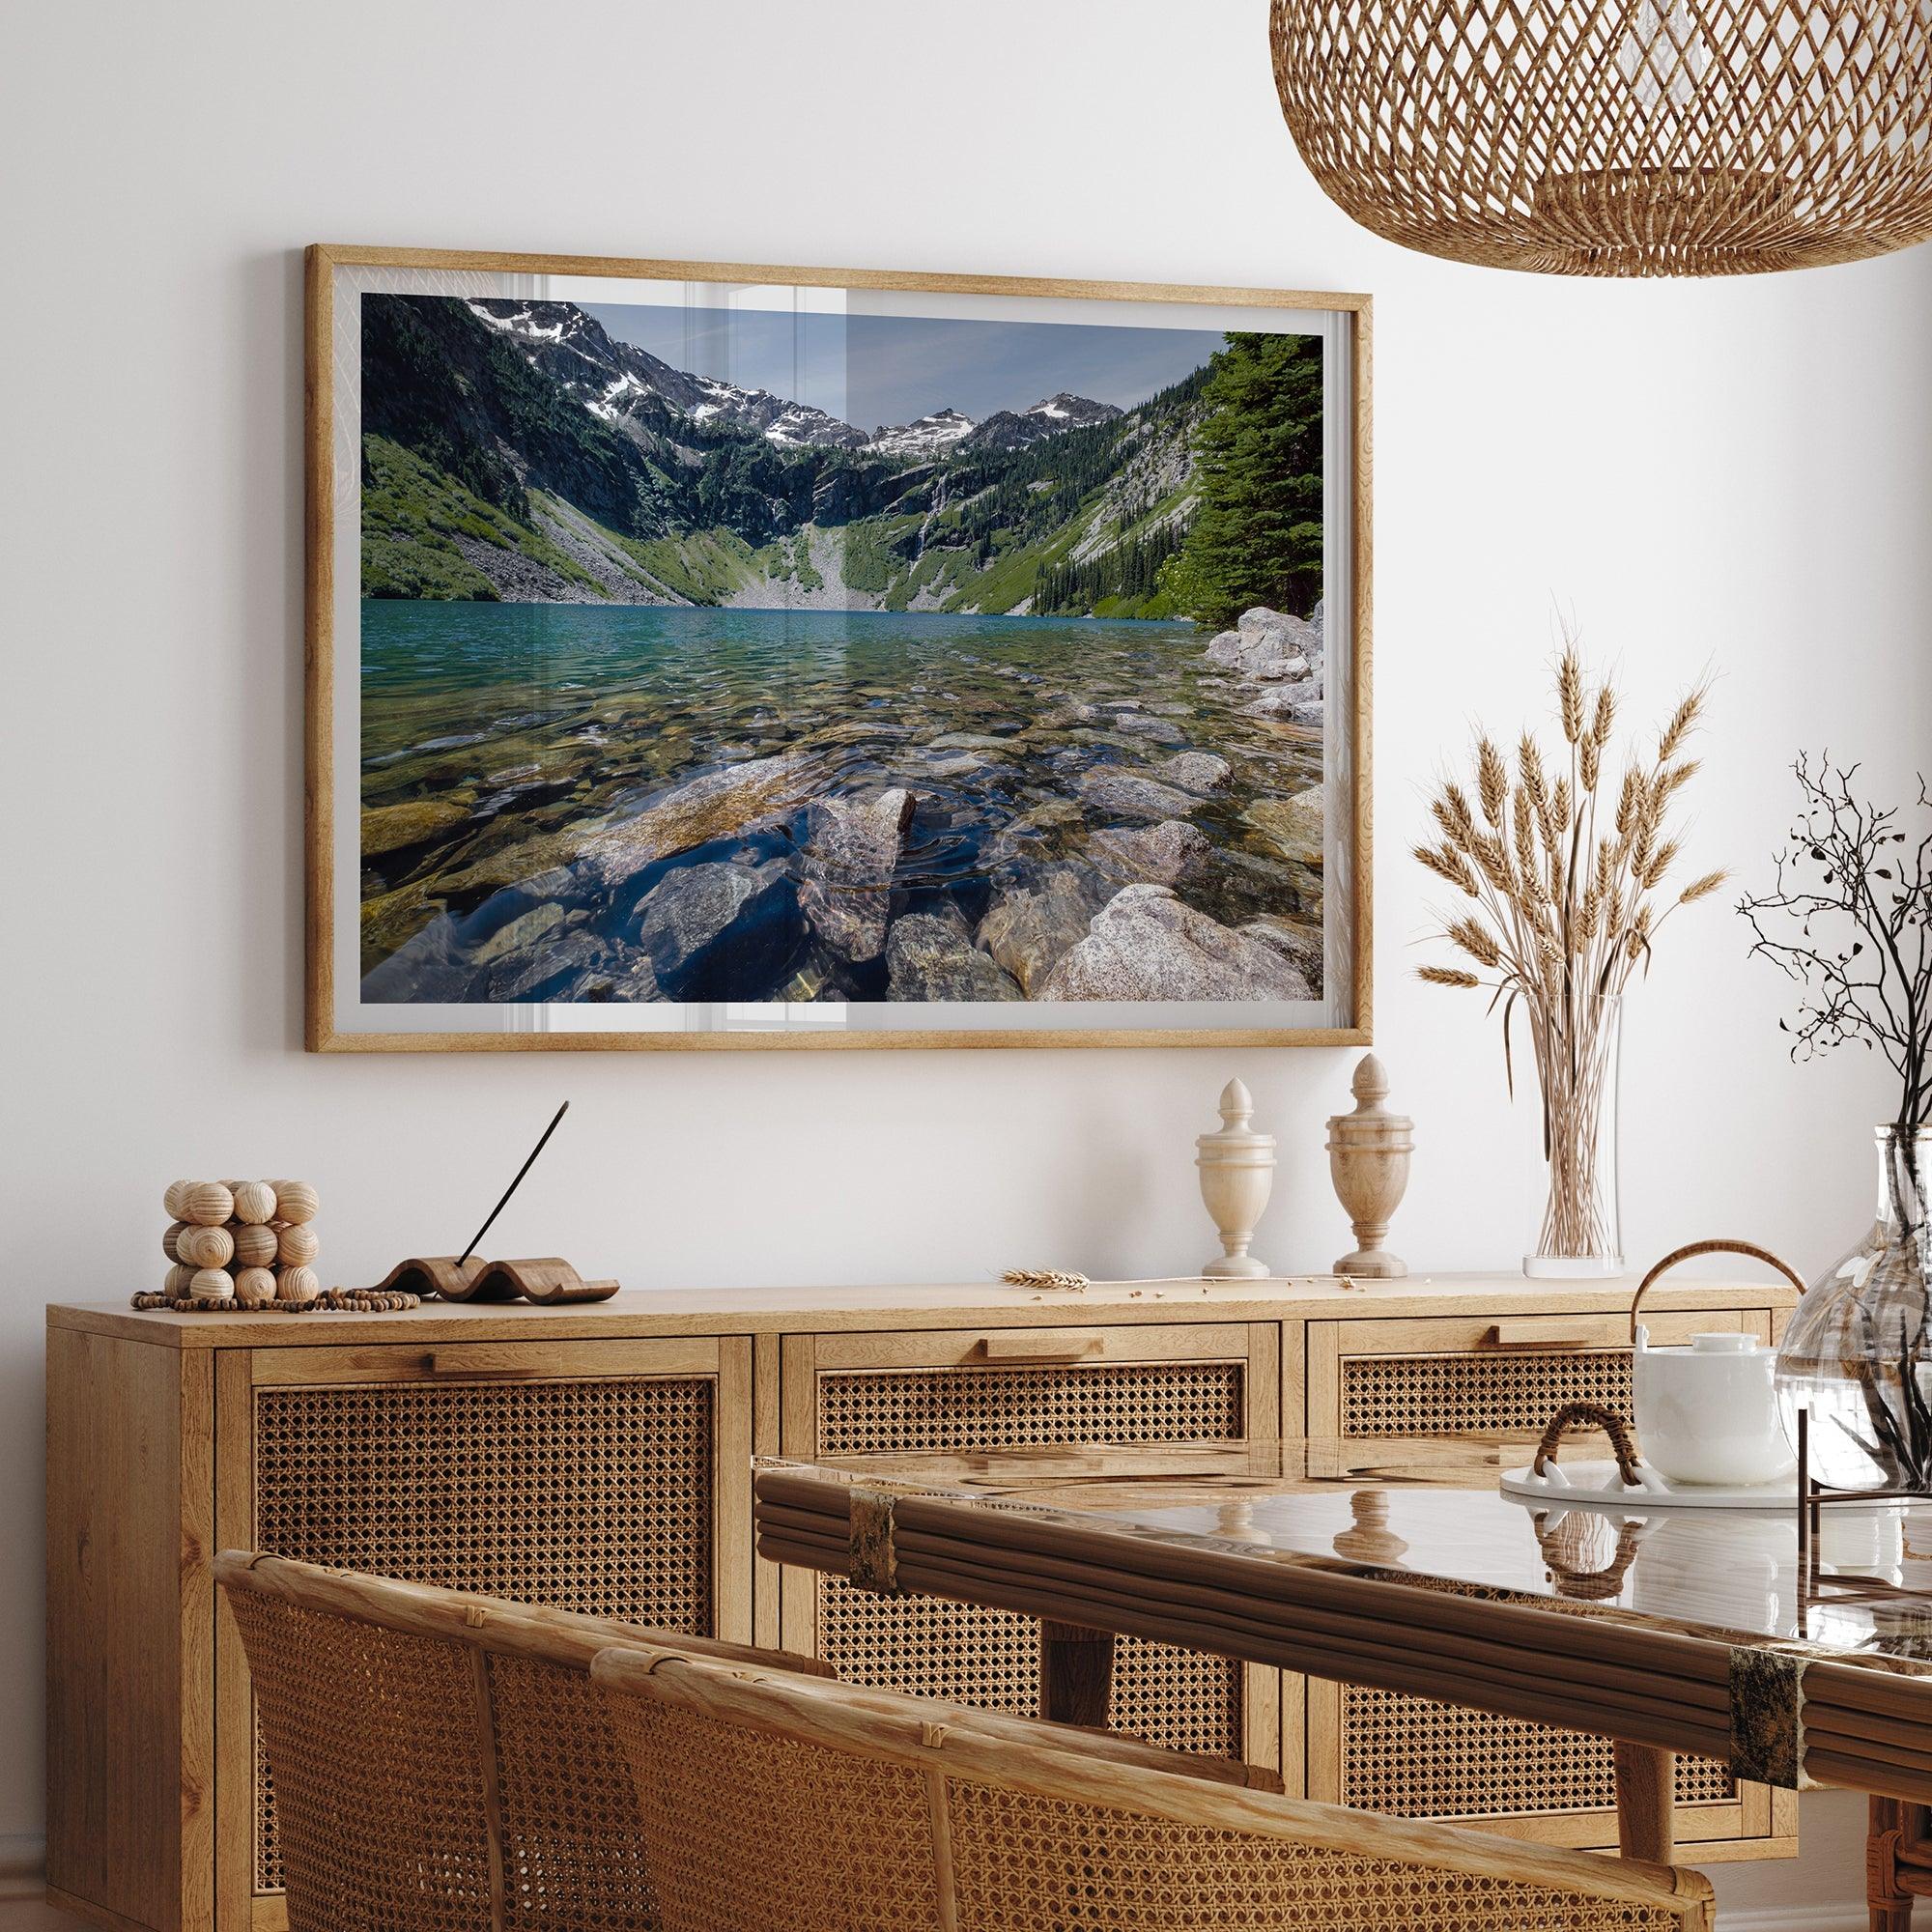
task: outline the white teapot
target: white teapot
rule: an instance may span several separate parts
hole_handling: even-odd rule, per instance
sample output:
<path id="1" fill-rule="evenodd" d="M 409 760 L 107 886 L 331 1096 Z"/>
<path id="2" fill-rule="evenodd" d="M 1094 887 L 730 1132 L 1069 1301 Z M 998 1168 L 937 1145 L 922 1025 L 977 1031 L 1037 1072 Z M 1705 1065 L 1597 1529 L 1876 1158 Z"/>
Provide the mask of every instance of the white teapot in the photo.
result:
<path id="1" fill-rule="evenodd" d="M 1694 1334 L 1690 1347 L 1649 1347 L 1646 1327 L 1636 1327 L 1634 1358 L 1634 1412 L 1642 1457 L 1671 1483 L 1743 1487 L 1774 1482 L 1792 1473 L 1796 1462 L 1784 1431 L 1774 1380 L 1777 1351 L 1746 1334 L 1731 1332 Z"/>
<path id="2" fill-rule="evenodd" d="M 1708 1241 L 1678 1250 L 1646 1275 L 1632 1304 L 1634 1416 L 1640 1452 L 1646 1462 L 1672 1484 L 1747 1487 L 1776 1482 L 1792 1473 L 1797 1462 L 1782 1422 L 1775 1379 L 1777 1350 L 1746 1334 L 1733 1332 L 1694 1334 L 1689 1347 L 1650 1347 L 1648 1330 L 1635 1320 L 1643 1294 L 1664 1271 L 1691 1256 L 1715 1252 L 1743 1253 L 1775 1265 L 1803 1292 L 1804 1283 L 1786 1264 L 1761 1248 L 1740 1241 Z"/>

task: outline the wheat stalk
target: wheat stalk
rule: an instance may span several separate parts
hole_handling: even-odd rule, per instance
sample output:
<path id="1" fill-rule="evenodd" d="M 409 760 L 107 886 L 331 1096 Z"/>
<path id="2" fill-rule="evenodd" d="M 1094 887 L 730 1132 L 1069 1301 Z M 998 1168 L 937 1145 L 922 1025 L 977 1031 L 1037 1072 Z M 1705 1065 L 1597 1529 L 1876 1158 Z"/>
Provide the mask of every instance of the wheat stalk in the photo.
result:
<path id="1" fill-rule="evenodd" d="M 1001 1278 L 1004 1283 L 1024 1287 L 1067 1292 L 1083 1290 L 1091 1285 L 1090 1278 L 1080 1273 L 1066 1270 L 1014 1268 L 1004 1271 Z"/>

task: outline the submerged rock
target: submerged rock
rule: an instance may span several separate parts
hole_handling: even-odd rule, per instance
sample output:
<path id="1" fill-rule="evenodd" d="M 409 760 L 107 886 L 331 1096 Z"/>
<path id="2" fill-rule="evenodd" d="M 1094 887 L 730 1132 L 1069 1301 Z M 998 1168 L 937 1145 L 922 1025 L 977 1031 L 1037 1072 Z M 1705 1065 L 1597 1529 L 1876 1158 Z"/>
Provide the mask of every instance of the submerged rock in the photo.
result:
<path id="1" fill-rule="evenodd" d="M 557 903 L 550 902 L 537 905 L 510 920 L 476 947 L 473 955 L 478 965 L 489 965 L 507 957 L 526 952 L 565 921 L 565 909 Z"/>
<path id="2" fill-rule="evenodd" d="M 446 913 L 440 913 L 361 977 L 360 998 L 369 1004 L 463 1001 L 475 975 L 473 963 L 458 933 L 457 923 Z"/>
<path id="3" fill-rule="evenodd" d="M 1109 889 L 1094 877 L 1070 865 L 1048 868 L 1034 882 L 1006 894 L 980 923 L 978 941 L 1031 997 L 1035 995 L 1060 958 L 1088 934 L 1091 920 L 1108 898 Z"/>
<path id="4" fill-rule="evenodd" d="M 701 776 L 665 794 L 636 816 L 595 834 L 584 845 L 580 856 L 584 870 L 598 885 L 616 886 L 657 861 L 787 814 L 807 799 L 821 770 L 819 761 L 806 754 L 792 753 L 740 763 Z"/>
<path id="5" fill-rule="evenodd" d="M 798 901 L 819 940 L 835 954 L 856 964 L 877 958 L 885 948 L 892 878 L 897 865 L 903 837 L 916 810 L 914 793 L 896 786 L 868 799 L 832 798 L 813 803 L 808 815 Z"/>
<path id="6" fill-rule="evenodd" d="M 1115 1000 L 1120 1001 L 1291 1000 L 1309 998 L 1306 980 L 1277 951 L 1254 938 L 1225 926 L 1177 898 L 1166 886 L 1142 885 L 1123 888 L 1093 921 L 1088 937 L 1065 955 L 1046 980 L 1039 997 L 1047 1001 Z"/>
<path id="7" fill-rule="evenodd" d="M 589 932 L 574 929 L 531 954 L 507 959 L 487 978 L 488 998 L 503 1002 L 539 998 L 569 1000 L 594 997 L 587 988 L 611 983 L 610 955 L 605 945 Z"/>
<path id="8" fill-rule="evenodd" d="M 1172 885 L 1206 865 L 1212 848 L 1207 836 L 1195 827 L 1171 818 L 1146 828 L 1114 827 L 1094 833 L 1089 850 L 1096 867 L 1117 878 Z"/>
<path id="9" fill-rule="evenodd" d="M 1083 774 L 1076 786 L 1083 801 L 1102 810 L 1147 820 L 1182 818 L 1199 809 L 1200 801 L 1186 792 L 1145 776 L 1139 776 L 1109 767 L 1097 767 Z"/>
<path id="10" fill-rule="evenodd" d="M 402 850 L 442 835 L 465 823 L 471 813 L 469 804 L 445 799 L 422 799 L 362 810 L 360 825 L 360 852 L 365 859 Z"/>
<path id="11" fill-rule="evenodd" d="M 1019 985 L 986 953 L 976 949 L 963 917 L 951 905 L 942 913 L 911 914 L 893 923 L 887 949 L 890 1002 L 1010 1002 L 1025 999 Z"/>
<path id="12" fill-rule="evenodd" d="M 1200 794 L 1209 793 L 1224 785 L 1232 772 L 1227 760 L 1211 753 L 1197 752 L 1186 752 L 1164 760 L 1156 769 L 1162 780 Z"/>
<path id="13" fill-rule="evenodd" d="M 1168 719 L 1129 712 L 1121 714 L 1114 722 L 1116 729 L 1161 744 L 1179 744 L 1184 742 L 1184 733 Z"/>
<path id="14" fill-rule="evenodd" d="M 1293 864 L 1321 869 L 1324 857 L 1324 797 L 1321 787 L 1312 787 L 1288 799 L 1263 799 L 1248 807 L 1243 815 L 1268 847 Z"/>
<path id="15" fill-rule="evenodd" d="M 668 873 L 639 901 L 637 945 L 649 957 L 657 983 L 675 992 L 701 972 L 724 965 L 733 980 L 755 980 L 761 961 L 775 965 L 797 940 L 796 920 L 785 918 L 790 896 L 784 863 L 775 860 L 754 867 L 715 862 L 683 867 Z"/>

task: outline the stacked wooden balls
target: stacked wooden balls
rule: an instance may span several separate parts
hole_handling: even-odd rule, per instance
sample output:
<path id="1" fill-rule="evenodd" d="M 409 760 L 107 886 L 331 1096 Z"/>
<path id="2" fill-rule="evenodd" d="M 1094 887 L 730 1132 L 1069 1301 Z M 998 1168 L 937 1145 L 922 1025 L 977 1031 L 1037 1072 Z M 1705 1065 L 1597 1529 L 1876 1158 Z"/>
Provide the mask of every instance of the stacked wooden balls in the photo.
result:
<path id="1" fill-rule="evenodd" d="M 317 1191 L 305 1182 L 291 1180 L 183 1181 L 168 1186 L 163 1205 L 172 1219 L 162 1238 L 162 1250 L 171 1264 L 163 1291 L 171 1301 L 229 1303 L 256 1309 L 275 1302 L 301 1306 L 316 1299 L 321 1288 L 314 1266 L 320 1244 L 312 1224 L 319 1208 Z"/>

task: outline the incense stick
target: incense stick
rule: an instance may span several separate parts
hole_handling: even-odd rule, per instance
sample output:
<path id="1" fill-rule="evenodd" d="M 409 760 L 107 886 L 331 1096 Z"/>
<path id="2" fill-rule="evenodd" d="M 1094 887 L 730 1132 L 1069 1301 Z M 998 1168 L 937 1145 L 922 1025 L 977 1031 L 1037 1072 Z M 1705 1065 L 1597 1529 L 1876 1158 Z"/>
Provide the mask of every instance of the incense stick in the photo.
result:
<path id="1" fill-rule="evenodd" d="M 461 1267 L 473 1254 L 497 1218 L 514 1194 L 567 1111 L 569 1104 L 567 1099 L 559 1108 L 504 1193 L 458 1259 L 457 1266 Z"/>

